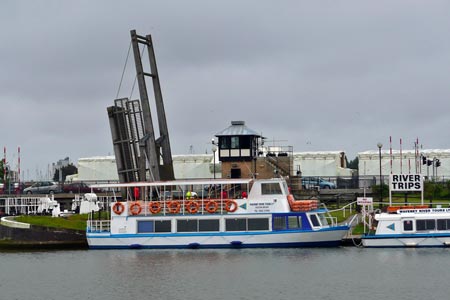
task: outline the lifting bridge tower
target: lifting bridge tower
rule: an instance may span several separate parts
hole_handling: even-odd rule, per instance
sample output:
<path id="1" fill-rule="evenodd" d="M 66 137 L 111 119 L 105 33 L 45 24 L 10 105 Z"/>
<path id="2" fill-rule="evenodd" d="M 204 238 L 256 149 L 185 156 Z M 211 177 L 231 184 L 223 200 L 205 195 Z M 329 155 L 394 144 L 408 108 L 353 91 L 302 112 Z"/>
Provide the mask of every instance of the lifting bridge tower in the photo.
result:
<path id="1" fill-rule="evenodd" d="M 108 107 L 108 111 L 116 161 L 120 182 L 174 180 L 174 175 L 169 136 L 155 56 L 151 35 L 141 36 L 136 34 L 136 30 L 131 30 L 131 42 L 135 61 L 136 73 L 140 96 L 140 100 L 131 100 L 124 98 L 115 100 L 115 106 Z M 145 77 L 151 77 L 154 92 L 160 137 L 156 138 L 152 118 Z M 139 44 L 143 44 L 147 52 L 150 65 L 150 73 L 144 71 Z"/>

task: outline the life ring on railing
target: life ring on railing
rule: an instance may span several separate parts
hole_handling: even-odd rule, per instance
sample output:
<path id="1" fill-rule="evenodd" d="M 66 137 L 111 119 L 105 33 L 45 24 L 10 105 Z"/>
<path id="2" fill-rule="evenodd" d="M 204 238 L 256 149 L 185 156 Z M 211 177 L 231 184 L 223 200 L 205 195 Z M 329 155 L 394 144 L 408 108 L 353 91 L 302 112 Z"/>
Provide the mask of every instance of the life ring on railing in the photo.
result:
<path id="1" fill-rule="evenodd" d="M 142 208 L 140 204 L 138 202 L 135 202 L 131 203 L 131 204 L 129 208 L 132 215 L 138 215 L 142 212 Z"/>
<path id="2" fill-rule="evenodd" d="M 236 201 L 232 200 L 226 200 L 225 204 L 225 208 L 227 212 L 235 212 L 237 210 L 238 206 Z"/>
<path id="3" fill-rule="evenodd" d="M 180 212 L 181 204 L 177 201 L 170 201 L 168 204 L 168 211 L 171 213 L 178 213 Z"/>
<path id="4" fill-rule="evenodd" d="M 123 213 L 125 209 L 124 205 L 120 202 L 115 202 L 112 208 L 114 213 L 117 215 L 119 215 Z"/>
<path id="5" fill-rule="evenodd" d="M 149 210 L 152 214 L 158 214 L 161 210 L 161 206 L 159 202 L 157 201 L 151 201 L 148 206 Z"/>
<path id="6" fill-rule="evenodd" d="M 217 210 L 219 205 L 216 201 L 212 200 L 208 201 L 205 205 L 205 210 L 210 213 L 215 213 Z"/>
<path id="7" fill-rule="evenodd" d="M 198 212 L 199 208 L 199 203 L 195 201 L 189 201 L 185 206 L 186 211 L 187 211 L 192 214 L 194 214 Z"/>

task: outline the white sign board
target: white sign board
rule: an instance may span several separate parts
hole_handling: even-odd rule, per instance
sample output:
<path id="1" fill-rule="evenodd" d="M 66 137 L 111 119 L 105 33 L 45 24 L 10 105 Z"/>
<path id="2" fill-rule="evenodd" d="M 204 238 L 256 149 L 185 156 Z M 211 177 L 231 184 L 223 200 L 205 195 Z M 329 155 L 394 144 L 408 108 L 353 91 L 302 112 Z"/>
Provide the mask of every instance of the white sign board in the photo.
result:
<path id="1" fill-rule="evenodd" d="M 371 197 L 357 197 L 357 204 L 360 205 L 369 205 L 373 204 L 373 198 Z"/>
<path id="2" fill-rule="evenodd" d="M 390 190 L 393 191 L 422 191 L 423 189 L 423 179 L 422 175 L 418 174 L 396 174 L 398 175 L 391 174 L 390 177 Z"/>

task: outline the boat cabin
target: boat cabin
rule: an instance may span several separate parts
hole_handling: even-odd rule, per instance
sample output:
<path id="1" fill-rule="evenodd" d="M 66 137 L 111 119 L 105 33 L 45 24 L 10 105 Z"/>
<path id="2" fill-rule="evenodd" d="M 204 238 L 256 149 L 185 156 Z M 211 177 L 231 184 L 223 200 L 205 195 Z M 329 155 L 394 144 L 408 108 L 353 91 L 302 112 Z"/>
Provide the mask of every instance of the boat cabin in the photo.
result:
<path id="1" fill-rule="evenodd" d="M 429 233 L 450 233 L 450 208 L 427 208 L 411 209 L 403 208 L 397 210 L 396 213 L 383 213 L 375 215 L 375 220 L 378 221 L 377 229 L 375 235 L 390 234 L 388 235 L 396 234 L 406 234 Z"/>
<path id="2" fill-rule="evenodd" d="M 319 209 L 317 200 L 298 201 L 293 198 L 285 181 L 281 178 L 256 180 L 244 179 L 195 180 L 117 184 L 109 184 L 108 188 L 126 188 L 127 201 L 122 201 L 115 197 L 110 197 L 111 217 L 110 222 L 92 220 L 88 230 L 99 231 L 99 227 L 109 230 L 113 234 L 171 233 L 198 232 L 270 231 L 285 230 L 317 230 L 336 224 L 336 220 L 328 215 L 326 209 Z M 115 192 L 113 196 L 121 194 Z M 104 187 L 98 184 L 97 188 Z"/>

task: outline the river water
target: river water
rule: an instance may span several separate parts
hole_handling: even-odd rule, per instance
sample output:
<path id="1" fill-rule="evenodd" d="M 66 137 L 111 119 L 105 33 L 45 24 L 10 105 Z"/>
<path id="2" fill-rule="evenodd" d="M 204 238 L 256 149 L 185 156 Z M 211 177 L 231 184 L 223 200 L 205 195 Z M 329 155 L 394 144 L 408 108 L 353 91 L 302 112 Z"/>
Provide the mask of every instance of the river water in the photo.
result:
<path id="1" fill-rule="evenodd" d="M 448 299 L 450 292 L 450 249 L 366 249 L 350 247 L 325 249 L 257 249 L 199 250 L 108 250 L 9 252 L 0 252 L 0 299 L 15 300 L 31 300 L 98 299 L 102 300 L 155 299 L 369 299 Z"/>

